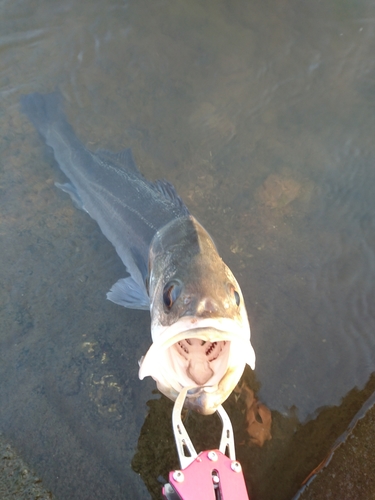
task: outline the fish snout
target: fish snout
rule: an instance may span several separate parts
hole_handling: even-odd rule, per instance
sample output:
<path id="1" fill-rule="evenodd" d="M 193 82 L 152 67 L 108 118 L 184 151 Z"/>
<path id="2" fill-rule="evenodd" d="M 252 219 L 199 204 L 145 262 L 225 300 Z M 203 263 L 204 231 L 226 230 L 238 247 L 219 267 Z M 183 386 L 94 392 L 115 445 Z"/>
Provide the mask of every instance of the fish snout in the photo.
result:
<path id="1" fill-rule="evenodd" d="M 198 302 L 196 306 L 196 315 L 202 317 L 206 316 L 210 316 L 219 312 L 220 308 L 218 304 L 213 298 L 209 297 L 205 297 Z"/>
<path id="2" fill-rule="evenodd" d="M 183 302 L 184 306 L 182 316 L 189 316 L 198 318 L 202 318 L 217 317 L 223 314 L 222 307 L 217 300 L 211 297 L 194 297 L 190 295 L 185 295 Z"/>

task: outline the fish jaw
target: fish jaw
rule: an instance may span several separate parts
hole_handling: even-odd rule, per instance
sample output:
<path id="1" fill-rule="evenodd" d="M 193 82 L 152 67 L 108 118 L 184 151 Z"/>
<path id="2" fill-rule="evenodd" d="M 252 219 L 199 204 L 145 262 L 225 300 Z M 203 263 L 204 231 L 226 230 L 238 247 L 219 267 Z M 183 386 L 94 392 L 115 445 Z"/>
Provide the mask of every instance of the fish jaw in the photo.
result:
<path id="1" fill-rule="evenodd" d="M 184 406 L 206 415 L 214 413 L 219 405 L 225 401 L 238 383 L 246 364 L 255 369 L 255 354 L 250 342 L 250 329 L 248 323 L 240 324 L 227 318 L 206 318 L 202 319 L 183 317 L 179 321 L 159 332 L 150 348 L 140 362 L 139 377 L 151 376 L 156 382 L 159 390 L 170 399 L 175 400 L 184 387 L 195 387 L 187 395 Z"/>

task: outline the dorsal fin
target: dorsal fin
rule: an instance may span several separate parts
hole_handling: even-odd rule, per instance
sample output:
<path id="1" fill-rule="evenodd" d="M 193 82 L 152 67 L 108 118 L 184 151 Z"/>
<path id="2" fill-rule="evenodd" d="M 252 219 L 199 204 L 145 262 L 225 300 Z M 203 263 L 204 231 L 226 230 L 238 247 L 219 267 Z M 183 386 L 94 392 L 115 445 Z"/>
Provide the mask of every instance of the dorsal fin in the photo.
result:
<path id="1" fill-rule="evenodd" d="M 188 215 L 190 214 L 188 209 L 180 197 L 177 193 L 173 185 L 169 182 L 163 179 L 154 182 L 153 185 L 157 190 L 160 193 L 182 211 L 182 215 Z"/>
<path id="2" fill-rule="evenodd" d="M 120 168 L 128 169 L 132 171 L 138 175 L 143 177 L 136 165 L 132 152 L 130 148 L 127 148 L 117 153 L 114 153 L 110 151 L 103 149 L 99 149 L 95 151 L 95 155 L 97 155 L 103 162 L 111 163 Z"/>
<path id="3" fill-rule="evenodd" d="M 147 180 L 138 169 L 135 162 L 130 148 L 127 148 L 117 153 L 115 153 L 102 149 L 98 149 L 94 154 L 102 161 L 114 165 L 118 168 L 124 169 L 132 172 L 145 181 L 149 186 L 153 188 L 176 207 L 181 213 L 181 215 L 189 215 L 189 211 L 177 193 L 173 185 L 164 179 L 153 182 Z"/>

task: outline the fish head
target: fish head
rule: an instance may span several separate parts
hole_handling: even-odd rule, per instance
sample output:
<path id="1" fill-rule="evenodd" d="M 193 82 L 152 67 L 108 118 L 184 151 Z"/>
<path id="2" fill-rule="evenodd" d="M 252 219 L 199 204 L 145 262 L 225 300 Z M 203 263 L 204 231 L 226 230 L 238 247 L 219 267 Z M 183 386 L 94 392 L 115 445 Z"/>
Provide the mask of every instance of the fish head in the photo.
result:
<path id="1" fill-rule="evenodd" d="M 194 387 L 188 391 L 184 406 L 203 414 L 212 414 L 228 397 L 240 379 L 246 364 L 255 369 L 255 354 L 250 342 L 250 328 L 242 292 L 233 274 L 218 255 L 215 247 L 213 251 L 201 252 L 190 256 L 186 259 L 181 255 L 177 262 L 165 263 L 163 271 L 150 275 L 151 325 L 153 344 L 140 362 L 139 375 L 141 379 L 148 375 L 154 378 L 160 391 L 174 401 L 184 387 Z"/>

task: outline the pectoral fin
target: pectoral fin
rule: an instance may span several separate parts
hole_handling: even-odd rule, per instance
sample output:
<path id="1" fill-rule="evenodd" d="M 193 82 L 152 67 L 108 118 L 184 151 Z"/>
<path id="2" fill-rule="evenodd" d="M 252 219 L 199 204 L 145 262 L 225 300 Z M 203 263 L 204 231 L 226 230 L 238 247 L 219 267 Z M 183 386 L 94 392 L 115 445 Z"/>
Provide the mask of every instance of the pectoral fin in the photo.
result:
<path id="1" fill-rule="evenodd" d="M 75 187 L 70 183 L 61 184 L 57 182 L 55 182 L 55 186 L 63 191 L 68 194 L 71 198 L 76 208 L 83 210 L 87 212 L 79 195 Z"/>
<path id="2" fill-rule="evenodd" d="M 120 280 L 115 283 L 107 294 L 107 299 L 108 299 L 117 304 L 126 307 L 136 309 L 149 310 L 150 305 L 149 298 L 146 292 L 145 288 L 141 288 L 130 276 Z"/>

